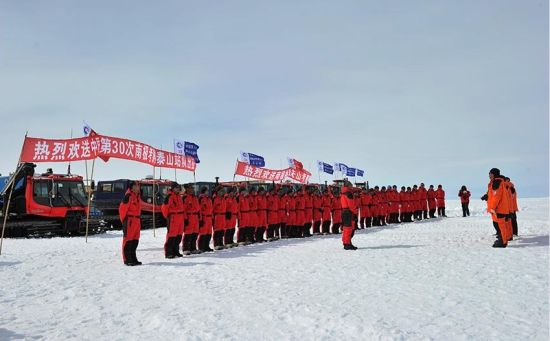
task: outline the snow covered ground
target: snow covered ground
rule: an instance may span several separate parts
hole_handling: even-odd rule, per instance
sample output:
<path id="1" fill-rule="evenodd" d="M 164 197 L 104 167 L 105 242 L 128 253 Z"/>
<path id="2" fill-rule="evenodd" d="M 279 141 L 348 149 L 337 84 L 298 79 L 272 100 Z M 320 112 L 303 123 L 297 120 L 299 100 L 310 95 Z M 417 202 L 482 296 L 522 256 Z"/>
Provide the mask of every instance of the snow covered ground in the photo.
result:
<path id="1" fill-rule="evenodd" d="M 358 231 L 353 243 L 361 248 L 356 251 L 343 251 L 338 235 L 254 245 L 172 260 L 164 260 L 162 248 L 165 229 L 143 231 L 137 257 L 145 264 L 140 267 L 127 267 L 122 264 L 120 253 L 121 232 L 113 232 L 91 237 L 86 245 L 83 238 L 9 239 L 4 241 L 4 250 L 0 258 L 0 340 L 24 339 L 165 340 L 169 339 L 204 340 L 234 339 L 243 340 L 403 340 L 429 339 L 444 340 L 547 340 L 549 336 L 548 317 L 548 244 L 549 222 L 548 199 L 525 199 L 520 201 L 519 227 L 521 235 L 505 249 L 492 249 L 493 231 L 489 217 L 483 213 L 484 203 L 474 199 L 471 218 L 462 218 L 458 201 L 449 201 L 447 211 L 450 218 Z"/>

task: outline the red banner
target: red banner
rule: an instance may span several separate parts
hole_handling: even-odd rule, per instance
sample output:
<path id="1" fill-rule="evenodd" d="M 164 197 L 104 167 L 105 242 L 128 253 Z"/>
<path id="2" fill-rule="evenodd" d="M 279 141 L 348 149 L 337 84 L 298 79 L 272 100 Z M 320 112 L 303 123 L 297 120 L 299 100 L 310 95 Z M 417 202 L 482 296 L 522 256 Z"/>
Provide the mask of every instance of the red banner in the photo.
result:
<path id="1" fill-rule="evenodd" d="M 307 170 L 303 169 L 288 168 L 281 170 L 272 170 L 253 166 L 244 162 L 238 161 L 238 162 L 235 174 L 243 176 L 260 180 L 273 181 L 282 181 L 286 178 L 292 179 L 301 183 L 307 183 L 311 174 Z"/>
<path id="2" fill-rule="evenodd" d="M 86 160 L 90 160 L 99 157 L 107 161 L 110 157 L 130 160 L 149 164 L 156 167 L 174 168 L 192 171 L 196 170 L 196 164 L 193 157 L 173 153 L 154 148 L 146 144 L 130 140 L 119 138 L 100 135 L 94 135 L 86 137 L 70 139 L 47 139 L 26 137 L 24 142 L 21 161 L 26 162 L 62 162 Z"/>

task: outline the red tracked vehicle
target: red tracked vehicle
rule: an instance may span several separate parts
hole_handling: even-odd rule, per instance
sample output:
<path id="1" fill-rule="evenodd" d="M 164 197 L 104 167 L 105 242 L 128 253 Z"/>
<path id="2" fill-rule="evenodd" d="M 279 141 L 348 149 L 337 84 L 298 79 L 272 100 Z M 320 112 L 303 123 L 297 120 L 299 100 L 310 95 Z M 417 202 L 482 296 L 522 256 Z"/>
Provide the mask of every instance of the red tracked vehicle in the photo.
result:
<path id="1" fill-rule="evenodd" d="M 50 169 L 46 172 L 36 176 L 34 170 L 36 165 L 32 163 L 21 163 L 9 179 L 1 194 L 5 204 L 2 208 L 2 223 L 6 213 L 8 213 L 5 236 L 10 237 L 25 237 L 31 235 L 76 235 L 83 234 L 86 229 L 87 197 L 82 177 L 77 175 L 65 174 L 54 174 Z M 96 233 L 102 231 L 104 226 L 102 221 L 91 217 L 88 225 L 89 233 Z M 9 208 L 8 207 L 9 196 L 13 186 Z"/>

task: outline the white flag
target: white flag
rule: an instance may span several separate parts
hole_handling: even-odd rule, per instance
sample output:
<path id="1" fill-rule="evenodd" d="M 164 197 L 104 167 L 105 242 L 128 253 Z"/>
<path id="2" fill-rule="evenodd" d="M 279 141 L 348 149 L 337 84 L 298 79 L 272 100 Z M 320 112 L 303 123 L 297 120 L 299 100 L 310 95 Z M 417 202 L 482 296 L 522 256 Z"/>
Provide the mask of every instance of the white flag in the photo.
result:
<path id="1" fill-rule="evenodd" d="M 181 155 L 185 155 L 185 142 L 182 140 L 174 139 L 174 153 Z"/>
<path id="2" fill-rule="evenodd" d="M 240 160 L 245 163 L 250 164 L 250 161 L 248 153 L 241 151 L 240 154 Z"/>

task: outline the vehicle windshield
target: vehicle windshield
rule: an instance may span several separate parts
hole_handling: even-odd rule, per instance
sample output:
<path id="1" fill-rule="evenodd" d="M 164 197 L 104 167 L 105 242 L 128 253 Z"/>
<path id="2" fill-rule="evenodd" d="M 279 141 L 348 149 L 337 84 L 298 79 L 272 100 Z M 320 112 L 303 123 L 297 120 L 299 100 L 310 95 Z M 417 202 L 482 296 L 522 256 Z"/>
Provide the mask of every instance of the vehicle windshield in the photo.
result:
<path id="1" fill-rule="evenodd" d="M 86 206 L 87 198 L 85 193 L 84 186 L 82 182 L 74 181 L 58 181 L 54 182 L 57 192 L 56 198 L 52 202 L 54 206 Z"/>
<path id="2" fill-rule="evenodd" d="M 170 186 L 169 184 L 155 184 L 156 198 L 156 205 L 161 205 L 164 203 L 164 199 L 167 197 Z M 153 184 L 141 184 L 141 194 L 142 200 L 152 205 L 153 189 Z"/>

